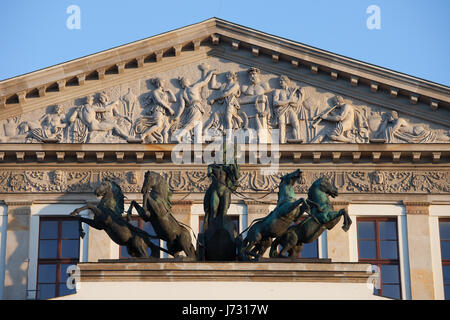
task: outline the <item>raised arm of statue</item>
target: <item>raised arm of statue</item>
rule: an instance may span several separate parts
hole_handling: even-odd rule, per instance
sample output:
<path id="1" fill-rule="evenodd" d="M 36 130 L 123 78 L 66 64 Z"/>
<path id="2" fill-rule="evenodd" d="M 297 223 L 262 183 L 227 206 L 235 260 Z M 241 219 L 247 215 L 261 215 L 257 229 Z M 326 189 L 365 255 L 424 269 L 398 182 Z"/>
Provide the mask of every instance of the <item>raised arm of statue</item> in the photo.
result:
<path id="1" fill-rule="evenodd" d="M 200 90 L 202 87 L 206 86 L 215 74 L 216 70 L 212 69 L 214 70 L 209 70 L 204 79 L 201 79 L 193 85 L 192 84 L 192 88 L 195 90 L 196 89 Z"/>
<path id="2" fill-rule="evenodd" d="M 216 73 L 215 75 L 214 73 L 209 84 L 211 89 L 215 90 L 219 90 L 221 87 L 221 86 L 217 81 Z"/>

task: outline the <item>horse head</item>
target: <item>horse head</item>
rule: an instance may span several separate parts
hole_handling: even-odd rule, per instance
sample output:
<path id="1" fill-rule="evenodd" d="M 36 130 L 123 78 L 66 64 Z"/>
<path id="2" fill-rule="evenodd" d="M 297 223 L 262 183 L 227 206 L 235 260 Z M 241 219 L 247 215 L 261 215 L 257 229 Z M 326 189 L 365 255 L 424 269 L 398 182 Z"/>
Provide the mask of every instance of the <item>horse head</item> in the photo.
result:
<path id="1" fill-rule="evenodd" d="M 94 192 L 98 197 L 102 197 L 101 204 L 109 208 L 120 215 L 121 215 L 124 210 L 124 196 L 119 185 L 115 182 L 107 179 L 108 180 L 103 181 L 101 185 L 94 190 Z"/>
<path id="2" fill-rule="evenodd" d="M 148 171 L 145 173 L 143 185 L 141 189 L 141 193 L 144 194 L 149 192 L 153 187 L 157 185 L 159 181 L 158 176 L 160 179 L 160 175 L 157 173 L 152 171 Z"/>
<path id="3" fill-rule="evenodd" d="M 319 183 L 319 187 L 321 191 L 329 195 L 334 198 L 337 196 L 338 196 L 338 189 L 333 185 L 332 185 L 326 177 L 321 177 L 323 178 L 318 179 Z"/>
<path id="4" fill-rule="evenodd" d="M 107 192 L 112 190 L 112 186 L 111 181 L 107 180 L 106 180 L 102 182 L 100 186 L 95 189 L 94 192 L 97 197 L 101 197 L 105 196 Z"/>
<path id="5" fill-rule="evenodd" d="M 294 171 L 281 177 L 281 181 L 287 183 L 291 184 L 293 185 L 295 183 L 301 183 L 302 177 L 303 172 L 299 169 L 298 169 Z"/>

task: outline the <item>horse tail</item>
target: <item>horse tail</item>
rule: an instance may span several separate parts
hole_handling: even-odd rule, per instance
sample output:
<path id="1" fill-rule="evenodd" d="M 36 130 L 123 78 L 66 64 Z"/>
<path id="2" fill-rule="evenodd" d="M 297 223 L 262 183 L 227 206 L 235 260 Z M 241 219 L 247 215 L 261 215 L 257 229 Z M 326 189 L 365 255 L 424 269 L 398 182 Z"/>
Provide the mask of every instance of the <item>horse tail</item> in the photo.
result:
<path id="1" fill-rule="evenodd" d="M 244 233 L 249 230 L 252 226 L 254 224 L 257 222 L 264 220 L 267 217 L 261 217 L 263 218 L 258 218 L 253 220 L 251 224 L 238 235 L 239 238 Z"/>
<path id="2" fill-rule="evenodd" d="M 196 243 L 197 243 L 197 238 L 195 234 L 195 233 L 191 227 L 186 224 L 185 224 L 182 222 L 178 221 L 179 224 L 185 227 L 186 227 L 191 231 Z"/>
<path id="3" fill-rule="evenodd" d="M 142 237 L 147 246 L 153 251 L 154 250 L 159 250 L 164 252 L 168 254 L 173 256 L 173 254 L 166 249 L 163 248 L 155 244 L 150 240 L 152 236 L 151 236 L 147 234 Z M 158 239 L 160 238 L 155 237 Z"/>

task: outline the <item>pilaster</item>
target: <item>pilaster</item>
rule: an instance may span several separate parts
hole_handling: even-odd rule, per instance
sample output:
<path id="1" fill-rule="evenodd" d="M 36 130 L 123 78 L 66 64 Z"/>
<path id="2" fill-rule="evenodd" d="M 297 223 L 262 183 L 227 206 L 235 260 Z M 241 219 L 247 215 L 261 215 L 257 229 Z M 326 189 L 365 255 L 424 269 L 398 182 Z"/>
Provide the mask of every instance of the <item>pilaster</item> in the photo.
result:
<path id="1" fill-rule="evenodd" d="M 29 262 L 29 240 L 30 224 L 31 208 L 32 202 L 29 201 L 17 202 L 5 202 L 8 208 L 7 215 L 6 237 L 5 274 L 3 298 L 7 300 L 26 299 L 27 295 L 28 264 Z"/>
<path id="2" fill-rule="evenodd" d="M 431 250 L 430 225 L 429 214 L 429 202 L 404 202 L 406 210 L 407 220 L 408 247 L 409 251 L 410 274 L 411 290 L 412 300 L 434 299 L 433 274 Z"/>
<path id="3" fill-rule="evenodd" d="M 327 241 L 328 257 L 334 262 L 350 262 L 350 243 L 349 232 L 344 232 L 340 226 L 343 221 L 342 216 L 339 222 L 333 229 L 327 231 Z M 348 213 L 349 206 L 349 202 L 343 201 L 338 202 L 332 202 L 333 208 L 336 212 L 344 208 Z M 350 228 L 356 228 L 354 220 L 354 222 Z"/>

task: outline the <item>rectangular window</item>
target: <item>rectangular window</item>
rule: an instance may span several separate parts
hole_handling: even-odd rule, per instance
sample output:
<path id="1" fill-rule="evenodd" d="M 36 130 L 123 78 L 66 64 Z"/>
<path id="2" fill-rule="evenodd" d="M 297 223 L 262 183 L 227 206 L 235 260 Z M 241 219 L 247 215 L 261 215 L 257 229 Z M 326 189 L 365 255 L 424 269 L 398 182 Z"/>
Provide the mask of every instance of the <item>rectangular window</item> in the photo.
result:
<path id="1" fill-rule="evenodd" d="M 358 251 L 359 261 L 369 263 L 378 267 L 381 276 L 379 289 L 374 289 L 375 294 L 401 300 L 401 290 L 397 230 L 397 222 L 395 218 L 387 218 L 381 217 L 379 218 L 357 218 L 357 225 Z"/>
<path id="2" fill-rule="evenodd" d="M 442 268 L 443 272 L 444 292 L 446 300 L 450 300 L 450 219 L 439 219 L 440 238 L 441 250 Z"/>
<path id="3" fill-rule="evenodd" d="M 66 284 L 68 277 L 67 268 L 79 262 L 80 241 L 79 238 L 79 224 L 77 219 L 66 217 L 40 217 L 39 238 L 37 291 L 37 299 L 46 299 L 75 293 L 76 289 L 69 289 Z"/>
<path id="4" fill-rule="evenodd" d="M 141 218 L 137 216 L 132 216 L 130 222 L 133 225 L 145 231 L 150 235 L 156 236 L 156 234 L 153 227 L 150 222 L 146 222 Z M 128 253 L 126 246 L 120 246 L 119 253 L 119 259 L 123 259 L 132 258 Z M 155 245 L 160 246 L 160 241 L 157 239 L 151 239 L 151 240 Z M 151 256 L 151 250 L 149 247 L 147 250 L 149 256 Z M 156 256 L 160 257 L 160 251 Z"/>

